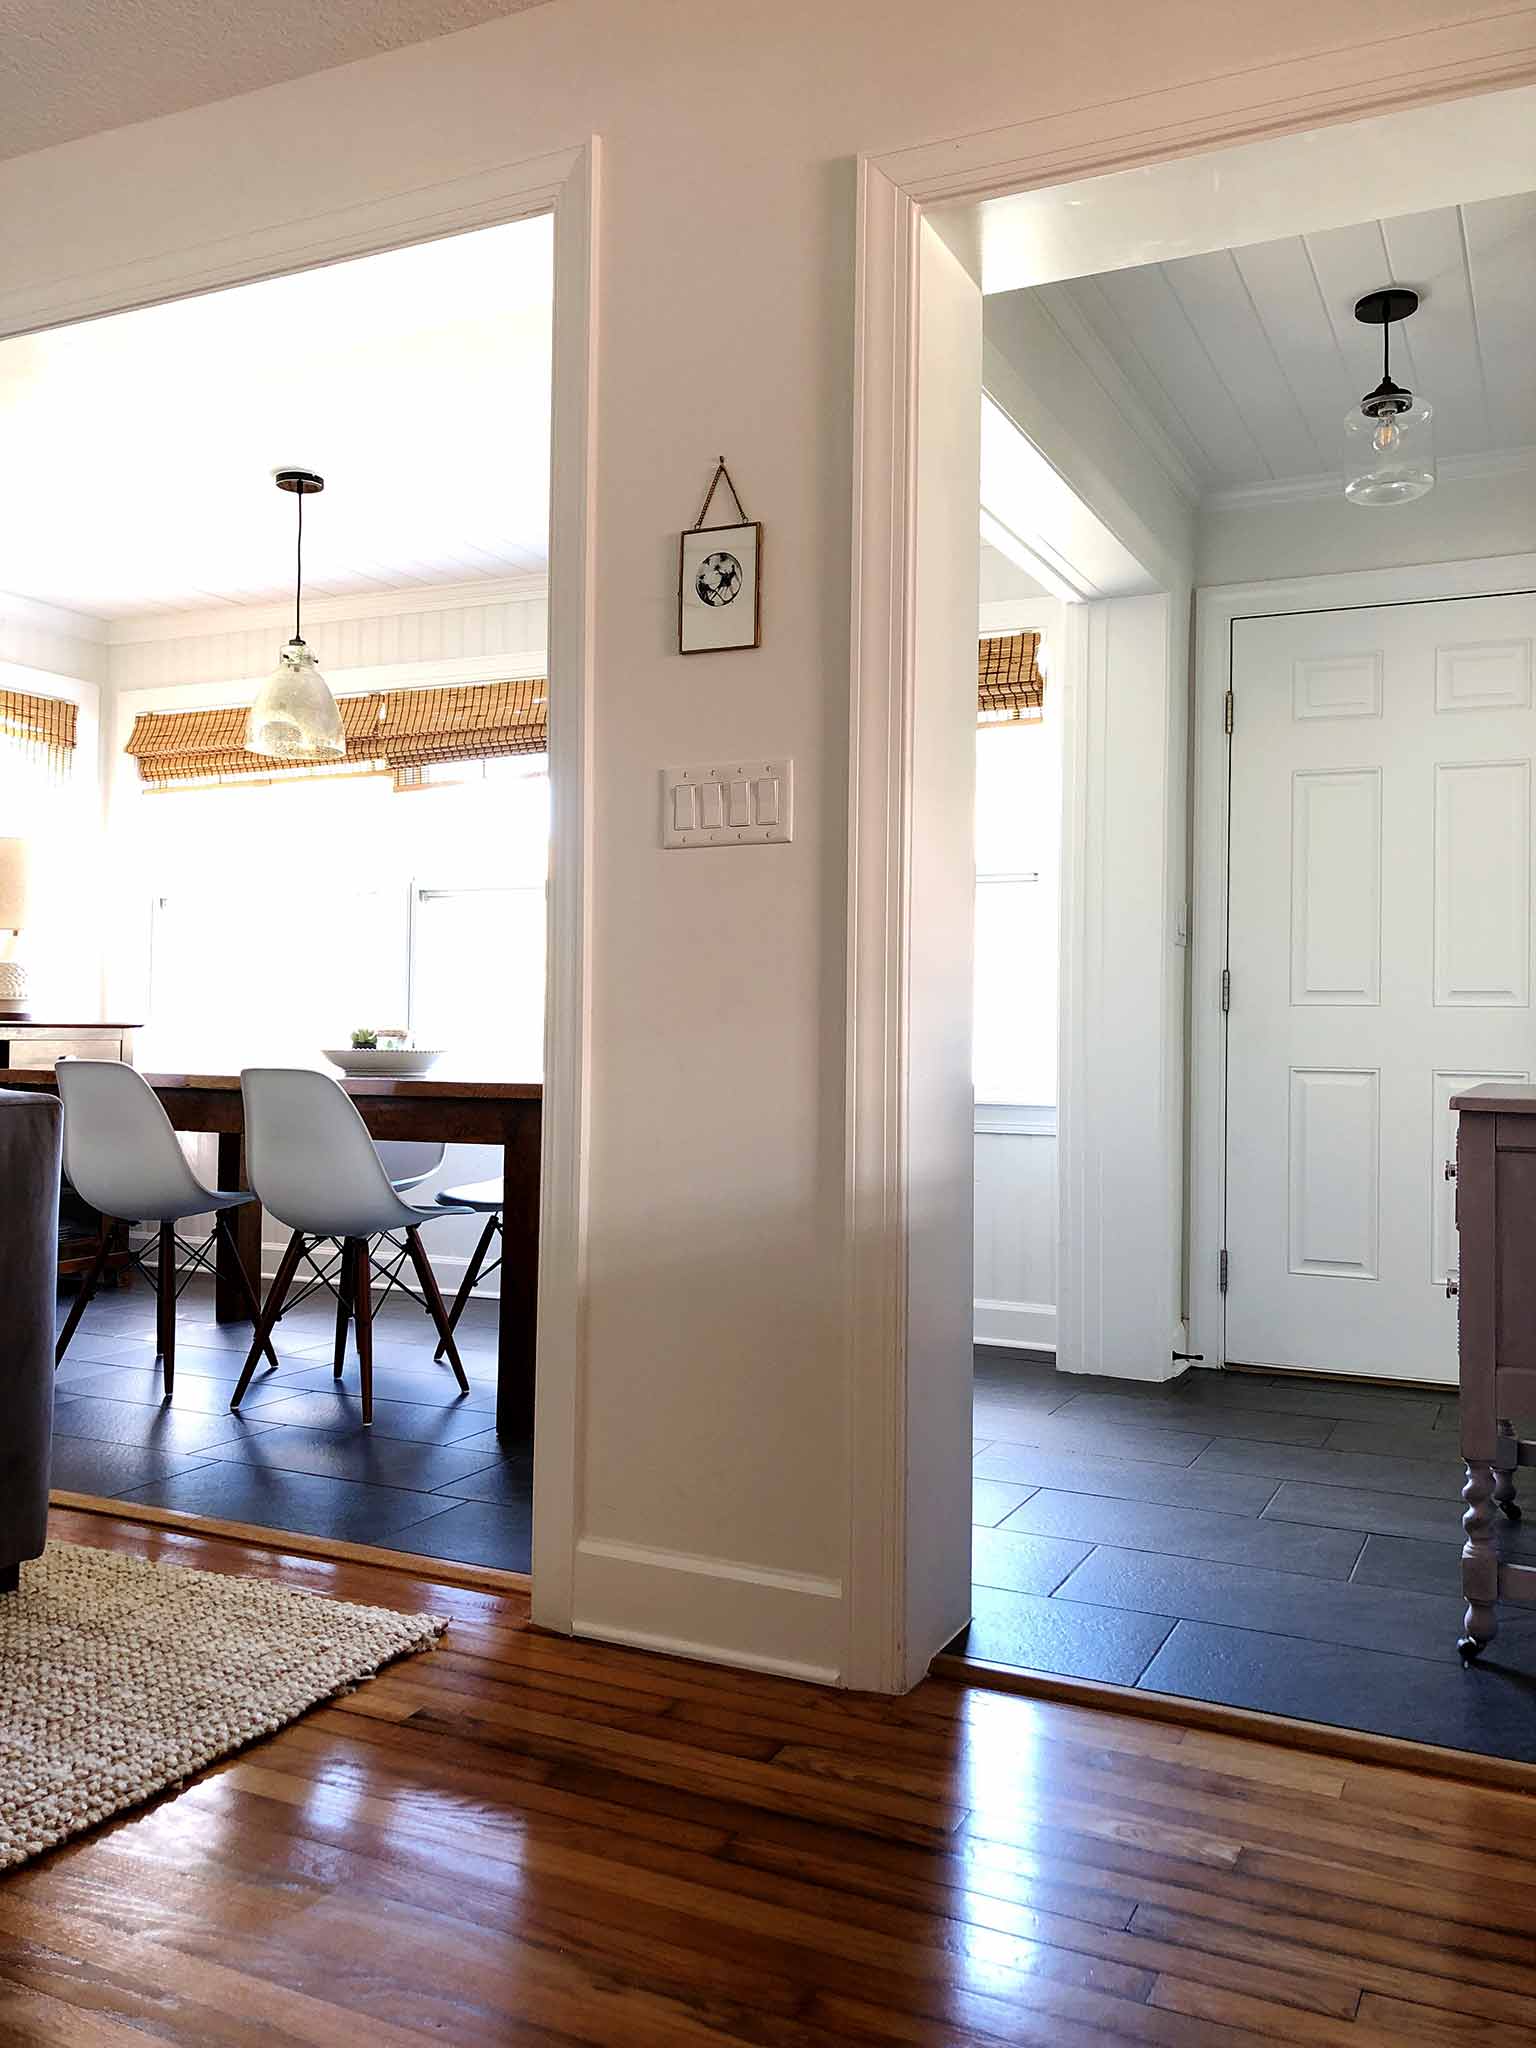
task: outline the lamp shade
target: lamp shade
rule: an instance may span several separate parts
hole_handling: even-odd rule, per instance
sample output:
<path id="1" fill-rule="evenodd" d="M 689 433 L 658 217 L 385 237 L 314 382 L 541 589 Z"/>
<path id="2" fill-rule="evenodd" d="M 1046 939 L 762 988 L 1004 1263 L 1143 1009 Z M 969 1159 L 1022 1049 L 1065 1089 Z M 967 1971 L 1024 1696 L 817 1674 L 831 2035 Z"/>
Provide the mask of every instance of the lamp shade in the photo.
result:
<path id="1" fill-rule="evenodd" d="M 282 652 L 279 665 L 260 690 L 248 717 L 244 741 L 245 750 L 272 758 L 294 761 L 342 760 L 346 753 L 346 740 L 339 708 L 307 645 L 296 637 Z"/>
<path id="2" fill-rule="evenodd" d="M 1432 424 L 1433 408 L 1425 401 L 1409 403 L 1412 394 L 1401 393 L 1401 407 L 1374 413 L 1361 406 L 1345 417 L 1347 452 L 1345 494 L 1350 502 L 1371 507 L 1410 502 L 1430 492 L 1437 478 Z"/>
<path id="3" fill-rule="evenodd" d="M 20 932 L 27 925 L 29 865 L 26 840 L 16 837 L 0 838 L 0 931 Z"/>

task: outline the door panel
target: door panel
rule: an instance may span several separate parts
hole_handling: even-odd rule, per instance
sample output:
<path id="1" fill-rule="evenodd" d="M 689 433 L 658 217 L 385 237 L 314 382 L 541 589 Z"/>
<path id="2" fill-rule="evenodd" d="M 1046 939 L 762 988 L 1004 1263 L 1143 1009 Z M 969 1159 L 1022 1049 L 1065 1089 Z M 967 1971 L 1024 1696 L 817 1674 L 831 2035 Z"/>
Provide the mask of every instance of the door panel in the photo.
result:
<path id="1" fill-rule="evenodd" d="M 1227 1355 L 1232 1361 L 1453 1383 L 1456 1375 L 1455 1314 L 1443 1288 L 1454 1259 L 1453 1191 L 1442 1174 L 1454 1143 L 1449 1098 L 1479 1079 L 1527 1080 L 1536 1064 L 1531 1015 L 1533 670 L 1536 594 L 1238 620 L 1233 629 L 1228 1084 Z"/>

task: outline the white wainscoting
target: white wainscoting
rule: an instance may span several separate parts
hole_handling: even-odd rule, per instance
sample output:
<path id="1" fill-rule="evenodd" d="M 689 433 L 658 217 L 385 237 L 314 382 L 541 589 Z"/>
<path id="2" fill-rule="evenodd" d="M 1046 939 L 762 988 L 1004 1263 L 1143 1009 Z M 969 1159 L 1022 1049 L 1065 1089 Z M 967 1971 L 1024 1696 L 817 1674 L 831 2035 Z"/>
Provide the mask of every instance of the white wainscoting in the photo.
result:
<path id="1" fill-rule="evenodd" d="M 979 1343 L 1054 1350 L 1056 1342 L 1057 1133 L 1055 1108 L 978 1104 L 975 1115 L 975 1269 L 974 1338 Z"/>
<path id="2" fill-rule="evenodd" d="M 531 673 L 529 657 L 543 664 L 548 635 L 546 577 L 526 576 L 420 590 L 311 600 L 305 608 L 306 637 L 324 671 L 422 669 L 421 681 L 433 680 L 432 665 L 444 664 L 443 681 L 471 681 L 486 675 Z M 201 613 L 164 614 L 116 622 L 109 628 L 111 683 L 120 692 L 241 682 L 265 676 L 271 669 L 276 646 L 289 629 L 286 608 L 228 606 Z M 175 707 L 139 703 L 135 709 Z"/>

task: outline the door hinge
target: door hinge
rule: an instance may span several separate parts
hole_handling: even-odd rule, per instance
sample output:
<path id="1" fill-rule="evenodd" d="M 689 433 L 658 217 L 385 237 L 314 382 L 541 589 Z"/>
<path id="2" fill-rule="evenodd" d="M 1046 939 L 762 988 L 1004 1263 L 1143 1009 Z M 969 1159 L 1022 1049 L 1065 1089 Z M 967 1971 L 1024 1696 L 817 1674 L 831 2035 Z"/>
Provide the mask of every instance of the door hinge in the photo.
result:
<path id="1" fill-rule="evenodd" d="M 1231 973 L 1229 967 L 1223 967 L 1221 972 L 1220 993 L 1220 1007 L 1223 1014 L 1229 1013 L 1231 1005 Z"/>
<path id="2" fill-rule="evenodd" d="M 1229 1281 L 1229 1254 L 1227 1248 L 1222 1248 L 1219 1255 L 1219 1282 L 1220 1292 L 1224 1294 L 1228 1291 Z"/>
<path id="3" fill-rule="evenodd" d="M 1225 693 L 1224 704 L 1224 732 L 1230 736 L 1234 730 L 1234 691 L 1229 687 Z"/>

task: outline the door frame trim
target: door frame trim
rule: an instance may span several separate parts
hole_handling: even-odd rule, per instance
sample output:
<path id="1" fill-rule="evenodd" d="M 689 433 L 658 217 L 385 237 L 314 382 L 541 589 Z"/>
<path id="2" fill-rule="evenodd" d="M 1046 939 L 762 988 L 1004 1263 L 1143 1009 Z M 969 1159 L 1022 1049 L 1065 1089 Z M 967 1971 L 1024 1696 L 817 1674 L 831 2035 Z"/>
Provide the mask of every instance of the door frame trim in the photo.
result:
<path id="1" fill-rule="evenodd" d="M 924 1422 L 911 1408 L 907 1350 L 909 1237 L 913 1227 L 907 1121 L 910 874 L 916 493 L 918 231 L 926 211 L 1176 157 L 1536 82 L 1536 6 L 1397 34 L 1122 99 L 1039 116 L 1026 123 L 857 159 L 853 486 L 845 992 L 844 1196 L 846 1433 L 848 1446 L 845 1684 L 876 1691 L 903 1691 L 921 1676 L 933 1648 L 910 1638 L 907 1476 L 912 1435 Z"/>
<path id="2" fill-rule="evenodd" d="M 406 185 L 356 204 L 279 218 L 268 225 L 40 286 L 0 290 L 0 339 L 126 311 L 542 215 L 553 218 L 553 305 L 547 671 L 551 679 L 549 768 L 552 802 L 536 1355 L 535 1488 L 540 1504 L 533 1537 L 533 1617 L 540 1626 L 568 1633 L 572 1629 L 575 1545 L 580 1512 L 579 1461 L 585 1376 L 591 1037 L 593 696 L 594 692 L 600 140 L 591 134 L 562 148 L 425 187 Z"/>
<path id="3" fill-rule="evenodd" d="M 1218 1278 L 1226 1205 L 1227 1018 L 1220 1007 L 1220 980 L 1228 956 L 1230 771 L 1233 736 L 1225 731 L 1224 703 L 1231 676 L 1232 628 L 1238 619 L 1497 595 L 1536 587 L 1536 552 L 1486 558 L 1205 588 L 1196 593 L 1194 677 L 1192 940 L 1191 958 L 1189 1347 L 1209 1368 L 1225 1365 L 1226 1315 Z"/>

